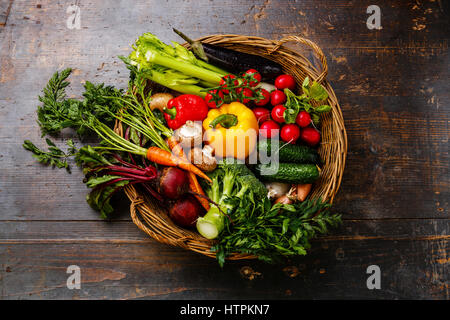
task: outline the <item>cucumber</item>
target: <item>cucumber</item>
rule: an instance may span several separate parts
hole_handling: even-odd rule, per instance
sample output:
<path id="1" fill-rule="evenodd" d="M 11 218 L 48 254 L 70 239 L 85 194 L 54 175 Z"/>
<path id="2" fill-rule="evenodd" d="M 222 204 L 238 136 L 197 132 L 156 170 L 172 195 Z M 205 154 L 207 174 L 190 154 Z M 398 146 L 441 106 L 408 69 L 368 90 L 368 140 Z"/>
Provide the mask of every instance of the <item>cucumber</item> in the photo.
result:
<path id="1" fill-rule="evenodd" d="M 278 154 L 279 154 L 279 162 L 284 163 L 302 163 L 321 164 L 321 160 L 319 155 L 316 149 L 311 148 L 307 146 L 288 144 L 284 145 L 280 142 Z M 271 141 L 268 139 L 261 139 L 258 143 L 258 153 L 262 153 L 264 155 L 271 156 Z"/>
<path id="2" fill-rule="evenodd" d="M 258 164 L 253 167 L 259 178 L 264 181 L 272 181 L 288 183 L 295 184 L 307 184 L 314 183 L 319 177 L 319 171 L 316 165 L 312 164 L 278 163 L 279 167 L 277 171 L 273 173 L 269 172 L 270 168 L 270 164 Z"/>

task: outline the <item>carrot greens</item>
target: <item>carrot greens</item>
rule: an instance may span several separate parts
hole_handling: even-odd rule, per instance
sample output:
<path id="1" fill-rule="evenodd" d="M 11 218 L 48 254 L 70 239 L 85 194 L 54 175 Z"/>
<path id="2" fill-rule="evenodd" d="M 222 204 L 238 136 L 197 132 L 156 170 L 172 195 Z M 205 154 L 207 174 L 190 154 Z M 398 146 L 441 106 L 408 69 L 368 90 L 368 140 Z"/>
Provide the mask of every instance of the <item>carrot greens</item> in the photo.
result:
<path id="1" fill-rule="evenodd" d="M 46 142 L 48 146 L 48 151 L 44 151 L 40 149 L 29 140 L 24 140 L 23 147 L 27 150 L 32 152 L 35 159 L 40 163 L 52 166 L 59 168 L 66 168 L 66 170 L 70 172 L 70 168 L 69 164 L 67 160 L 77 152 L 72 139 L 67 140 L 66 143 L 69 148 L 68 151 L 65 152 L 56 146 L 54 142 L 47 138 Z"/>
<path id="2" fill-rule="evenodd" d="M 121 107 L 113 97 L 121 97 L 122 91 L 111 86 L 106 86 L 103 84 L 96 85 L 87 81 L 84 87 L 85 91 L 83 95 L 84 99 L 82 100 L 71 99 L 66 97 L 66 87 L 70 84 L 67 80 L 72 70 L 70 67 L 60 72 L 56 72 L 51 78 L 43 90 L 43 95 L 38 97 L 42 105 L 37 108 L 38 123 L 43 136 L 50 134 L 53 135 L 58 133 L 65 128 L 71 128 L 75 129 L 80 137 L 84 137 L 90 134 L 89 129 L 86 125 L 86 115 L 95 115 L 98 119 L 107 124 L 111 125 L 115 119 L 110 114 L 116 113 Z"/>

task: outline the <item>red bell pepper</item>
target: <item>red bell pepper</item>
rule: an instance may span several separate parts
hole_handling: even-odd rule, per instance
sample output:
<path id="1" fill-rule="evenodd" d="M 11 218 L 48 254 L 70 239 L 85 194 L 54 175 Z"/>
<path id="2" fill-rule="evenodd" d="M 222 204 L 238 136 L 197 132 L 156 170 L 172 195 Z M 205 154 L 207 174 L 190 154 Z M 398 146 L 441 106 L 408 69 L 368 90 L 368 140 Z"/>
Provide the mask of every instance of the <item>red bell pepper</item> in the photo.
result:
<path id="1" fill-rule="evenodd" d="M 167 106 L 164 110 L 164 116 L 168 126 L 172 129 L 175 130 L 185 124 L 188 120 L 195 121 L 203 121 L 207 116 L 209 109 L 204 99 L 198 96 L 190 94 L 183 94 L 168 101 Z"/>

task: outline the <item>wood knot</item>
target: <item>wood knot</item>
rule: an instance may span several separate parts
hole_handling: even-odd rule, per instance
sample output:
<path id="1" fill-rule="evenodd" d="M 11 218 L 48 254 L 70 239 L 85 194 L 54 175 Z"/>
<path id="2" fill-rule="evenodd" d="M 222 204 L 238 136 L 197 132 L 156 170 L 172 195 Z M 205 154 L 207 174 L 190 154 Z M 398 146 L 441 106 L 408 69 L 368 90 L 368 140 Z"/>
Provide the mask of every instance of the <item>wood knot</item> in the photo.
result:
<path id="1" fill-rule="evenodd" d="M 248 280 L 253 280 L 257 277 L 261 275 L 261 273 L 255 271 L 249 266 L 245 266 L 240 269 L 240 273 L 242 277 Z"/>
<path id="2" fill-rule="evenodd" d="M 288 266 L 284 268 L 283 267 L 283 271 L 288 277 L 293 278 L 299 275 L 300 273 L 299 269 L 295 266 Z"/>

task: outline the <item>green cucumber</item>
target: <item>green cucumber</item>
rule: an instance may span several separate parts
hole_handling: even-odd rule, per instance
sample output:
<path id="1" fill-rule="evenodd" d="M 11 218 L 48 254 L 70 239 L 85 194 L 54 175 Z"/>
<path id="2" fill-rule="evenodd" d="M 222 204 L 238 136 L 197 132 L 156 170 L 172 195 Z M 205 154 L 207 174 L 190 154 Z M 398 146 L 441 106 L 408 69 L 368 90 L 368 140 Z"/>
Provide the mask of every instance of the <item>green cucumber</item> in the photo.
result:
<path id="1" fill-rule="evenodd" d="M 280 143 L 278 152 L 279 156 L 279 162 L 284 163 L 300 163 L 321 164 L 321 160 L 319 155 L 316 149 L 311 148 L 307 146 L 290 144 L 284 144 L 286 145 Z M 258 153 L 269 156 L 272 156 L 271 145 L 271 141 L 268 139 L 261 139 L 258 143 Z"/>
<path id="2" fill-rule="evenodd" d="M 319 177 L 319 171 L 316 165 L 312 164 L 279 163 L 277 172 L 271 172 L 270 166 L 276 166 L 273 164 L 259 164 L 254 166 L 254 169 L 260 179 L 264 181 L 272 181 L 288 183 L 297 184 L 307 184 L 314 183 Z"/>

